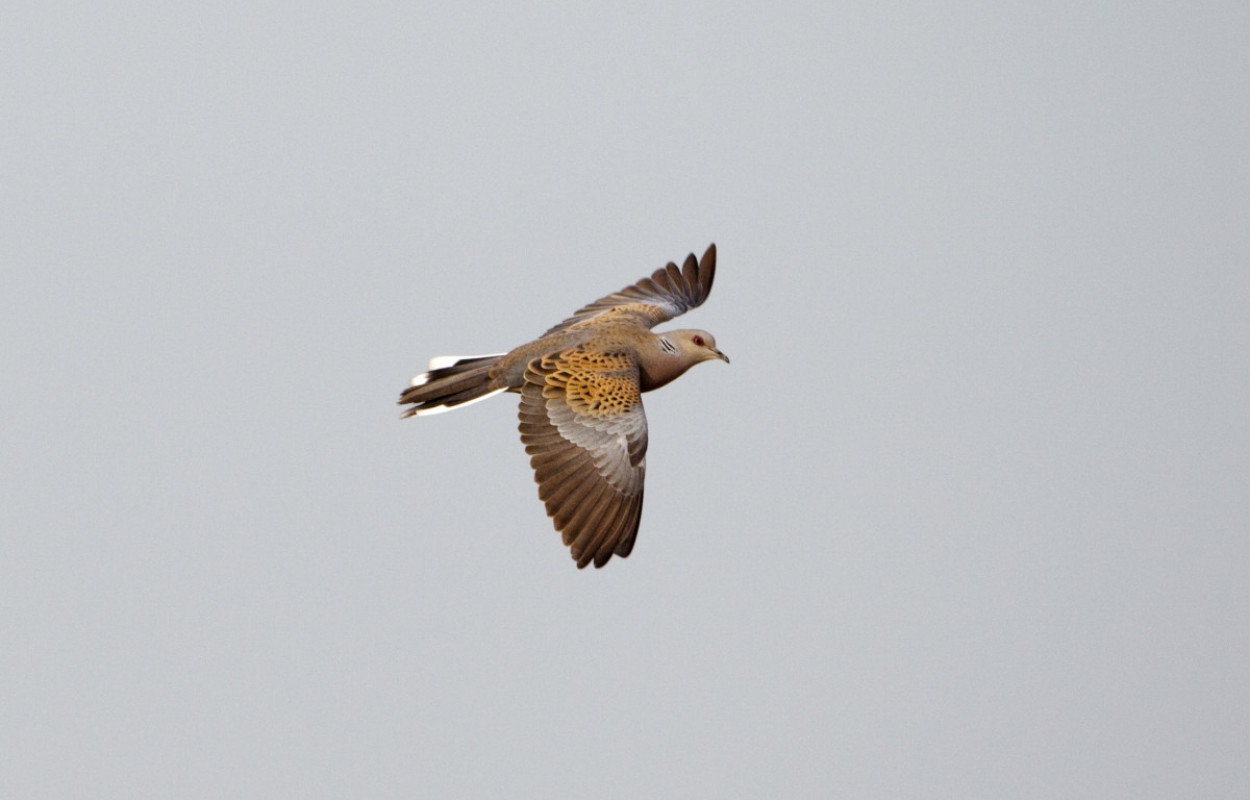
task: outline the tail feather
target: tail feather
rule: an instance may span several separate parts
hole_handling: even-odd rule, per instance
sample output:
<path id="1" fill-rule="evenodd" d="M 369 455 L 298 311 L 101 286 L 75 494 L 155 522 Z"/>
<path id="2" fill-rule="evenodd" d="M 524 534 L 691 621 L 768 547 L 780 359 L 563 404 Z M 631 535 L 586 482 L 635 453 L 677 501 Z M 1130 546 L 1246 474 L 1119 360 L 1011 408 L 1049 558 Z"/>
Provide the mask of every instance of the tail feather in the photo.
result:
<path id="1" fill-rule="evenodd" d="M 430 360 L 430 370 L 413 378 L 412 386 L 401 393 L 398 404 L 411 406 L 402 413 L 403 418 L 441 413 L 453 408 L 476 402 L 503 391 L 506 387 L 492 388 L 490 380 L 490 370 L 504 353 L 482 356 L 440 357 Z"/>

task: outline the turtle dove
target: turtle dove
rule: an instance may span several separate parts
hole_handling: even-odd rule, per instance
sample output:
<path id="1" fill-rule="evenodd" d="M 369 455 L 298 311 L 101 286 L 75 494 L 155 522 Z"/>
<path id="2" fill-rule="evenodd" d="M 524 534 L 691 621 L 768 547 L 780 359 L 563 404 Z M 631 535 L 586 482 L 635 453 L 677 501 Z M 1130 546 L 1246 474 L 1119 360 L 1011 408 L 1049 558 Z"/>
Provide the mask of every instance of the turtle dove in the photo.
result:
<path id="1" fill-rule="evenodd" d="M 501 355 L 436 357 L 400 396 L 404 417 L 430 415 L 473 403 L 504 391 L 520 393 L 520 434 L 535 473 L 539 496 L 580 569 L 591 563 L 600 568 L 614 555 L 628 557 L 638 535 L 643 495 L 648 430 L 640 395 L 671 382 L 697 363 L 714 359 L 728 361 L 711 334 L 697 329 L 652 333 L 651 328 L 702 304 L 712 288 L 717 250 L 712 244 L 700 260 L 689 254 L 681 269 L 672 263 L 630 286 L 587 305 L 537 339 Z"/>

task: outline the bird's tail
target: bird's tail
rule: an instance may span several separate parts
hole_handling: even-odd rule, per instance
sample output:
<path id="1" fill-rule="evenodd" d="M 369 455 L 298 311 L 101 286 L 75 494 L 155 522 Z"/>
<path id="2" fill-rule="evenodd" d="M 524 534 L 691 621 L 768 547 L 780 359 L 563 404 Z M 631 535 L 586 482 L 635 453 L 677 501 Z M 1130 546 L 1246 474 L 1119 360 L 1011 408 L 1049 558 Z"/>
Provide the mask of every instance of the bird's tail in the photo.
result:
<path id="1" fill-rule="evenodd" d="M 436 357 L 429 362 L 429 371 L 413 378 L 411 387 L 401 393 L 399 404 L 412 406 L 401 413 L 403 418 L 439 413 L 484 399 L 500 392 L 505 391 L 506 387 L 491 389 L 489 371 L 504 354 L 493 354 L 482 356 L 448 356 Z"/>

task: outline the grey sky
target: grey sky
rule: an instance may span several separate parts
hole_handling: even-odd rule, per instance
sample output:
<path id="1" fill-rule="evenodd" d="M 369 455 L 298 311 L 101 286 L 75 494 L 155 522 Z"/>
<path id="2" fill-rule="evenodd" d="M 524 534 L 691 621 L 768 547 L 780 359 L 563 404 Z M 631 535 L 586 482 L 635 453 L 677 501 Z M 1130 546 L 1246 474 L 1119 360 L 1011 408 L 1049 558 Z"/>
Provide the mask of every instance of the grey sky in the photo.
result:
<path id="1" fill-rule="evenodd" d="M 1250 9 L 1244 4 L 655 4 L 606 9 L 554 4 L 82 4 L 20 2 L 0 19 L 0 367 L 0 677 L 0 797 L 1243 797 L 1250 782 L 1250 232 Z M 537 499 L 510 396 L 435 418 L 399 422 L 396 394 L 432 355 L 499 352 L 537 335 L 575 309 L 715 240 L 719 272 L 709 303 L 674 324 L 710 329 L 734 363 L 704 365 L 646 399 L 651 435 L 646 509 L 635 553 L 600 570 L 576 571 Z"/>

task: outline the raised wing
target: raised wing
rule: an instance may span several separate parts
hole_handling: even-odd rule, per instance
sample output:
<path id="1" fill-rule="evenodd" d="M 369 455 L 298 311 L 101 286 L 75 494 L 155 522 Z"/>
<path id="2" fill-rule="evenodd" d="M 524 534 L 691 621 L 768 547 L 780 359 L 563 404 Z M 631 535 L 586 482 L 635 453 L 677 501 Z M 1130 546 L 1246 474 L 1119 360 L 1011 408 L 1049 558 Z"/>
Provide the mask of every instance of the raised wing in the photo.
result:
<path id="1" fill-rule="evenodd" d="M 592 319 L 609 314 L 633 320 L 649 329 L 702 304 L 710 293 L 715 272 L 716 248 L 712 243 L 705 252 L 701 261 L 696 261 L 694 254 L 689 254 L 681 269 L 671 262 L 651 275 L 620 291 L 602 298 L 580 309 L 572 316 L 547 331 L 544 336 L 575 327 Z"/>
<path id="2" fill-rule="evenodd" d="M 531 361 L 526 371 L 519 414 L 521 437 L 534 469 L 540 498 L 580 569 L 592 562 L 600 568 L 615 554 L 625 558 L 631 552 L 639 527 L 643 497 L 647 427 L 640 394 L 637 364 L 626 354 L 588 353 L 581 347 Z"/>

